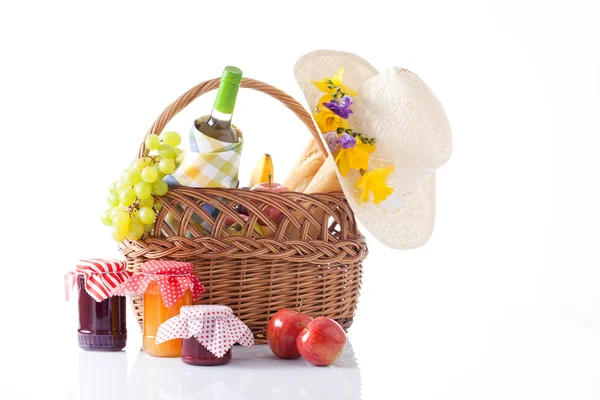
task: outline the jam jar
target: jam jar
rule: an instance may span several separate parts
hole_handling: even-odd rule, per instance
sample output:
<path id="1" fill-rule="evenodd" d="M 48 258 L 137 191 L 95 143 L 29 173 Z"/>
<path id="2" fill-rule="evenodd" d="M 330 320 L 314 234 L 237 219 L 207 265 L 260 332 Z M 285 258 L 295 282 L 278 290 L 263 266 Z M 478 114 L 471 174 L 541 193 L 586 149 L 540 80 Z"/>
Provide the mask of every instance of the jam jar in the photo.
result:
<path id="1" fill-rule="evenodd" d="M 179 314 L 180 308 L 185 305 L 192 305 L 192 293 L 188 288 L 181 297 L 172 306 L 166 306 L 163 301 L 159 286 L 157 282 L 150 282 L 143 296 L 144 319 L 143 328 L 143 350 L 154 357 L 177 357 L 181 356 L 182 348 L 182 342 L 176 340 L 161 344 L 156 344 L 156 333 L 160 325 L 165 321 L 174 316 Z"/>
<path id="2" fill-rule="evenodd" d="M 180 315 L 172 318 L 161 325 L 157 334 L 157 343 L 168 343 L 175 340 L 183 340 L 182 355 L 182 361 L 188 364 L 198 366 L 211 366 L 228 364 L 232 358 L 232 346 L 236 343 L 249 347 L 254 345 L 254 340 L 252 332 L 241 320 L 237 318 L 229 307 L 218 305 L 195 305 L 181 307 Z"/>
<path id="3" fill-rule="evenodd" d="M 182 361 L 187 364 L 198 366 L 212 366 L 228 364 L 232 358 L 232 352 L 230 347 L 222 357 L 218 357 L 212 353 L 201 343 L 194 337 L 191 338 L 183 339 L 182 356 Z"/>
<path id="4" fill-rule="evenodd" d="M 107 351 L 121 350 L 125 347 L 127 338 L 126 321 L 126 298 L 121 296 L 115 296 L 111 293 L 118 283 L 124 282 L 132 274 L 126 270 L 126 262 L 121 260 L 103 259 L 88 259 L 79 261 L 75 271 L 69 273 L 64 277 L 67 285 L 67 298 L 70 291 L 76 286 L 78 295 L 79 326 L 78 331 L 78 338 L 79 346 L 84 350 Z"/>
<path id="5" fill-rule="evenodd" d="M 188 262 L 180 262 L 169 260 L 152 260 L 142 264 L 140 272 L 136 274 L 117 288 L 114 293 L 133 295 L 143 295 L 144 318 L 143 323 L 143 350 L 151 356 L 160 357 L 181 357 L 182 347 L 182 339 L 160 344 L 156 342 L 156 334 L 160 325 L 171 317 L 178 315 L 182 306 L 191 305 L 193 301 L 197 301 L 204 292 L 204 287 L 193 274 L 193 264 Z"/>

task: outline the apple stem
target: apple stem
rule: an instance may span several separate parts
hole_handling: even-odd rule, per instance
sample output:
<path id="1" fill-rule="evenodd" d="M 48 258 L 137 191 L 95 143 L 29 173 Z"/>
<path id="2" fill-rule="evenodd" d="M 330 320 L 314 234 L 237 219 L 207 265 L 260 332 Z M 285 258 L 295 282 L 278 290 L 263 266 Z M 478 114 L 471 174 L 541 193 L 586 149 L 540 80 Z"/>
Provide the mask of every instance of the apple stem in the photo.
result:
<path id="1" fill-rule="evenodd" d="M 272 187 L 272 176 L 270 173 L 268 176 L 269 189 L 273 188 Z"/>
<path id="2" fill-rule="evenodd" d="M 297 322 L 299 323 L 297 324 L 305 329 L 308 329 L 308 327 L 302 323 L 301 322 Z"/>

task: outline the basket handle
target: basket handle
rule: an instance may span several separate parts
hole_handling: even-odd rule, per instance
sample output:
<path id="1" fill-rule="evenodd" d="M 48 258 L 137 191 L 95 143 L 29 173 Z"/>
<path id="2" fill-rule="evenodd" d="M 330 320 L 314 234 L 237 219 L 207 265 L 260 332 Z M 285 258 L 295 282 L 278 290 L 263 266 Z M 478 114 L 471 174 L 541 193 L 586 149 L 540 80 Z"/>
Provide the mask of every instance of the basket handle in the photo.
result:
<path id="1" fill-rule="evenodd" d="M 310 115 L 301 104 L 283 91 L 263 82 L 249 78 L 243 78 L 240 87 L 252 89 L 266 94 L 278 100 L 294 113 L 306 126 L 309 130 L 323 155 L 327 157 L 328 155 L 323 143 Z M 145 143 L 145 139 L 148 135 L 153 134 L 159 135 L 170 120 L 178 113 L 186 107 L 197 98 L 206 93 L 218 88 L 220 83 L 220 78 L 215 78 L 201 83 L 187 91 L 165 109 L 155 121 L 147 133 L 142 142 L 138 153 L 138 157 L 143 157 L 146 150 Z"/>

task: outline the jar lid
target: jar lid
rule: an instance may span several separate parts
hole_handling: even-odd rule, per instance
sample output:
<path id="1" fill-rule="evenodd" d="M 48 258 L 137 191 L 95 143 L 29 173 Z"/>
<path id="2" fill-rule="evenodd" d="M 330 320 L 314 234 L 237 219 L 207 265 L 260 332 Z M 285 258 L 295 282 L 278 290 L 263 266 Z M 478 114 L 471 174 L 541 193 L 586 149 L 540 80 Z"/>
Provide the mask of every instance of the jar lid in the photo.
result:
<path id="1" fill-rule="evenodd" d="M 75 287 L 77 276 L 83 276 L 85 280 L 85 290 L 95 301 L 100 302 L 112 296 L 115 288 L 120 284 L 126 281 L 133 273 L 126 271 L 126 261 L 116 259 L 94 258 L 82 259 L 77 262 L 75 270 L 68 273 L 64 276 L 65 292 L 65 299 L 69 300 L 69 294 Z"/>
<path id="2" fill-rule="evenodd" d="M 169 260 L 149 260 L 151 261 L 144 262 L 141 267 L 141 272 L 146 274 L 159 275 L 190 275 L 193 271 L 193 264 L 190 262 L 185 262 Z"/>
<path id="3" fill-rule="evenodd" d="M 180 310 L 180 316 L 182 319 L 191 320 L 216 319 L 222 319 L 234 316 L 232 309 L 226 306 L 220 305 L 194 305 L 190 306 L 182 306 Z"/>
<path id="4" fill-rule="evenodd" d="M 76 265 L 77 271 L 88 271 L 92 273 L 103 273 L 120 272 L 125 270 L 127 265 L 126 261 L 117 259 L 97 258 L 92 258 L 88 259 L 83 259 L 78 261 Z"/>
<path id="5" fill-rule="evenodd" d="M 175 316 L 161 324 L 156 335 L 156 343 L 159 344 L 166 341 L 178 338 L 188 339 L 193 337 L 215 356 L 221 358 L 236 343 L 249 347 L 254 346 L 254 338 L 252 332 L 240 319 L 235 316 L 230 308 L 222 305 L 194 305 L 181 307 L 179 316 Z"/>
<path id="6" fill-rule="evenodd" d="M 193 264 L 189 262 L 181 262 L 169 260 L 152 260 L 142 264 L 141 273 L 136 274 L 126 281 L 115 288 L 113 294 L 126 295 L 139 295 L 144 293 L 151 282 L 156 282 L 160 289 L 161 296 L 163 303 L 166 307 L 172 307 L 185 293 L 189 289 L 192 293 L 192 300 L 197 301 L 204 292 L 205 289 L 196 276 L 192 274 L 193 270 Z"/>

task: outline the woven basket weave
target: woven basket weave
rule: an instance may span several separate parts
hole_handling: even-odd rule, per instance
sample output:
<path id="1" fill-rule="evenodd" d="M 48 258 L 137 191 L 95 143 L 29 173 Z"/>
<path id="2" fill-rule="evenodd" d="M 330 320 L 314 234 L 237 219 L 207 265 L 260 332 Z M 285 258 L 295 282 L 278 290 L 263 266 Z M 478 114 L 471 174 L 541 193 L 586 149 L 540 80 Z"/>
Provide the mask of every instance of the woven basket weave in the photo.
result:
<path id="1" fill-rule="evenodd" d="M 258 343 L 266 343 L 266 327 L 273 314 L 282 308 L 298 309 L 314 317 L 322 315 L 335 319 L 346 329 L 351 325 L 359 296 L 362 274 L 362 263 L 368 252 L 365 240 L 358 230 L 355 218 L 342 193 L 308 194 L 289 192 L 278 193 L 240 189 L 221 189 L 172 187 L 166 195 L 157 199 L 162 205 L 158 213 L 153 232 L 137 241 L 126 241 L 120 244 L 121 252 L 126 256 L 130 270 L 137 272 L 143 262 L 152 259 L 167 259 L 193 262 L 195 274 L 206 288 L 206 292 L 197 304 L 220 304 L 230 306 L 236 315 L 250 327 Z M 280 101 L 305 123 L 324 155 L 325 150 L 310 116 L 300 104 L 283 92 L 267 84 L 244 77 L 240 87 L 253 89 L 267 94 Z M 218 88 L 221 79 L 213 79 L 195 86 L 166 108 L 157 119 L 147 134 L 160 134 L 171 118 L 201 95 Z M 225 220 L 228 215 L 244 226 L 240 234 L 233 234 L 226 230 Z M 265 214 L 266 207 L 275 207 L 284 214 L 283 220 L 277 225 Z M 141 326 L 143 321 L 143 305 L 141 296 L 133 299 L 134 312 Z M 250 215 L 247 221 L 241 220 L 234 208 L 244 206 Z M 219 210 L 216 218 L 211 217 L 203 207 L 207 203 Z M 258 234 L 253 228 L 258 221 L 265 228 L 263 234 Z M 137 156 L 143 156 L 147 152 L 143 141 Z M 210 226 L 209 231 L 197 223 L 198 217 Z"/>

